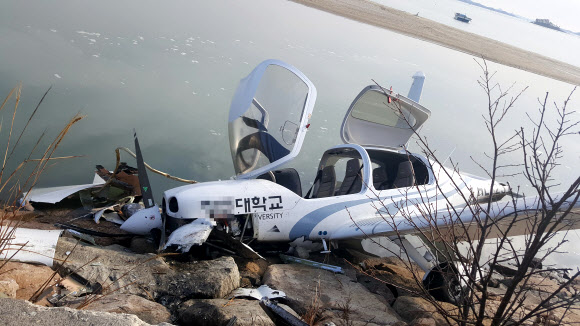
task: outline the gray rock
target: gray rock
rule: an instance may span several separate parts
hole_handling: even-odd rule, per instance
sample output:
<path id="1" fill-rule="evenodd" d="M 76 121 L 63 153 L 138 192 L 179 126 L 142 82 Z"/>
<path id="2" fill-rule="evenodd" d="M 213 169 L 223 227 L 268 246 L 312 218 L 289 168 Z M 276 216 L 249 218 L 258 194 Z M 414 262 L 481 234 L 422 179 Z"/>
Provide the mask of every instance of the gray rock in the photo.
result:
<path id="1" fill-rule="evenodd" d="M 396 299 L 395 295 L 391 291 L 387 285 L 379 280 L 370 276 L 362 274 L 358 274 L 357 277 L 357 281 L 368 289 L 372 293 L 380 295 L 385 301 L 388 305 L 392 305 Z"/>
<path id="2" fill-rule="evenodd" d="M 380 325 L 389 325 L 401 319 L 390 306 L 378 295 L 371 293 L 361 284 L 351 281 L 347 276 L 299 264 L 270 265 L 263 278 L 263 283 L 286 293 L 290 306 L 300 313 L 304 313 L 310 308 L 321 311 L 331 311 L 331 316 L 348 316 L 349 321 L 354 324 L 371 322 Z M 344 321 L 339 319 L 330 321 L 337 323 Z"/>
<path id="3" fill-rule="evenodd" d="M 409 326 L 436 326 L 436 324 L 435 319 L 431 318 L 417 318 L 411 322 Z"/>
<path id="4" fill-rule="evenodd" d="M 503 265 L 498 264 L 496 265 L 495 266 L 495 271 L 505 276 L 510 277 L 516 275 L 517 271 L 517 267 L 513 266 Z"/>
<path id="5" fill-rule="evenodd" d="M 218 326 L 225 325 L 234 315 L 237 319 L 235 324 L 239 326 L 264 325 L 262 326 L 275 325 L 260 306 L 257 300 L 248 300 L 238 299 L 231 301 L 223 299 L 198 299 L 188 301 L 183 303 L 179 317 L 179 323 L 183 325 L 214 326 Z"/>
<path id="6" fill-rule="evenodd" d="M 105 293 L 118 289 L 118 293 L 136 294 L 146 296 L 144 289 L 150 292 L 156 290 L 158 276 L 174 274 L 169 265 L 160 257 L 153 254 L 137 254 L 119 245 L 112 245 L 104 247 L 80 243 L 75 247 L 78 241 L 68 238 L 60 238 L 56 247 L 55 261 L 64 261 L 64 269 L 78 274 L 90 282 L 97 282 L 101 284 Z"/>
<path id="7" fill-rule="evenodd" d="M 37 306 L 27 301 L 11 299 L 0 299 L 0 316 L 2 316 L 2 325 L 7 326 L 14 326 L 45 325 L 72 326 L 89 326 L 93 325 L 106 326 L 148 326 L 149 324 L 141 320 L 136 316 L 128 314 L 120 314 L 103 312 L 80 310 L 76 310 L 68 308 L 50 308 Z M 158 325 L 169 326 L 171 324 L 163 323 Z"/>
<path id="8" fill-rule="evenodd" d="M 432 318 L 437 326 L 448 326 L 447 322 L 440 313 L 438 313 L 435 307 L 425 299 L 419 297 L 401 296 L 398 297 L 393 306 L 394 309 L 406 322 L 411 323 L 418 318 Z M 457 307 L 449 303 L 439 302 L 439 303 L 445 310 L 450 312 L 457 311 Z"/>
<path id="9" fill-rule="evenodd" d="M 165 305 L 193 298 L 222 298 L 238 287 L 240 275 L 234 260 L 230 257 L 223 257 L 210 261 L 168 264 L 159 256 L 152 254 L 137 254 L 119 245 L 113 245 L 104 247 L 80 244 L 73 250 L 76 241 L 66 238 L 61 238 L 58 243 L 55 258 L 60 259 L 67 258 L 66 252 L 71 252 L 63 266 L 68 270 L 75 272 L 91 282 L 99 282 L 103 287 L 103 293 L 109 293 L 115 291 L 122 294 L 133 294 L 145 297 L 152 296 L 158 301 Z"/>
<path id="10" fill-rule="evenodd" d="M 156 324 L 164 322 L 169 322 L 170 318 L 170 313 L 165 307 L 157 303 L 135 295 L 123 294 L 110 294 L 112 295 L 103 296 L 99 298 L 85 308 L 83 309 L 87 310 L 117 313 L 126 313 L 135 315 L 145 322 L 152 324 Z"/>
<path id="11" fill-rule="evenodd" d="M 179 264 L 176 272 L 160 276 L 157 288 L 157 293 L 156 297 L 161 297 L 161 303 L 165 305 L 194 298 L 206 299 L 223 298 L 235 289 L 239 287 L 240 281 L 240 275 L 236 264 L 233 258 L 229 257 L 221 257 L 214 260 Z"/>

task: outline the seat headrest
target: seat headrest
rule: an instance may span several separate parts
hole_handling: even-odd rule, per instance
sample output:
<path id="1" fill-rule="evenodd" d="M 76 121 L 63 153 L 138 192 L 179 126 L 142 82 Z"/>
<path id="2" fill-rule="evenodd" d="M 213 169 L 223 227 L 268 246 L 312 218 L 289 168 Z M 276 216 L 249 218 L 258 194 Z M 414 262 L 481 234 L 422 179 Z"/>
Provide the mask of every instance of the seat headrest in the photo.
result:
<path id="1" fill-rule="evenodd" d="M 347 161 L 346 168 L 346 174 L 349 175 L 358 173 L 361 167 L 359 160 L 360 159 L 349 159 L 351 160 Z"/>

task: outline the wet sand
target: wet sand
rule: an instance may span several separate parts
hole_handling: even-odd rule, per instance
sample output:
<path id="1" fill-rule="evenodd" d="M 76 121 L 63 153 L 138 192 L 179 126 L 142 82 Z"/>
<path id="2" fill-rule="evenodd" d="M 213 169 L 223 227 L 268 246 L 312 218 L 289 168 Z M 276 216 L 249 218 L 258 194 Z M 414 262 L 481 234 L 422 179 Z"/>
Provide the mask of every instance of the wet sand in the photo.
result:
<path id="1" fill-rule="evenodd" d="M 478 57 L 483 57 L 487 60 L 576 85 L 580 85 L 580 67 L 569 64 L 478 35 L 464 31 L 413 15 L 366 0 L 292 0 L 292 1 L 360 22 L 391 30 L 406 35 L 440 45 Z"/>

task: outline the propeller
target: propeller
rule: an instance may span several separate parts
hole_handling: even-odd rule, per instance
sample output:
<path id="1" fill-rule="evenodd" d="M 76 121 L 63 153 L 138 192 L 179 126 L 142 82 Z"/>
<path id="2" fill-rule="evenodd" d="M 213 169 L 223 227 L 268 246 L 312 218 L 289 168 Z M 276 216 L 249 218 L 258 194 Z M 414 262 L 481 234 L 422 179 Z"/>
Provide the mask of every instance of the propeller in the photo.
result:
<path id="1" fill-rule="evenodd" d="M 156 205 L 154 200 L 153 195 L 139 143 L 135 129 L 134 134 L 136 157 L 138 172 L 138 177 L 142 198 L 145 208 L 136 212 L 132 215 L 122 224 L 120 228 L 131 233 L 143 235 L 149 235 L 153 229 L 161 229 L 161 243 L 163 243 L 165 234 L 165 222 L 160 213 L 158 205 Z"/>

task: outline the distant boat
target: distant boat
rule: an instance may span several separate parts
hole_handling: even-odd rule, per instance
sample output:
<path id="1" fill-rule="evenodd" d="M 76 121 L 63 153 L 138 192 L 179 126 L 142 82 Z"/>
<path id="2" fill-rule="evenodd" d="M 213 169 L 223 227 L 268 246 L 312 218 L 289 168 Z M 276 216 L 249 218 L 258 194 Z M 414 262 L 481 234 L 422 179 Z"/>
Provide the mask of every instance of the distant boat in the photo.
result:
<path id="1" fill-rule="evenodd" d="M 455 13 L 455 19 L 459 21 L 466 22 L 464 23 L 469 23 L 472 19 L 466 16 L 465 14 Z"/>
<path id="2" fill-rule="evenodd" d="M 538 25 L 556 30 L 560 31 L 561 30 L 559 26 L 556 25 L 549 21 L 549 19 L 536 19 L 533 23 L 537 25 Z"/>

